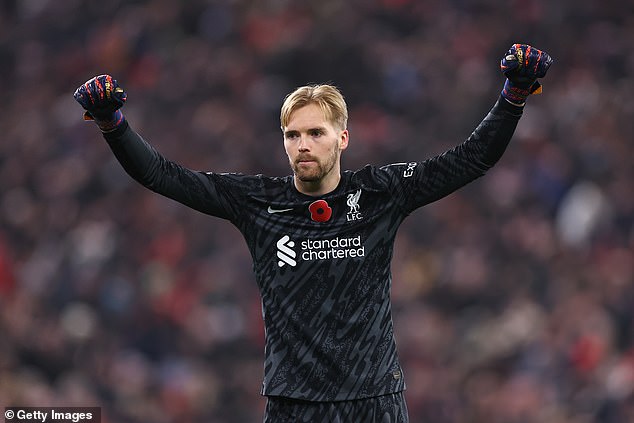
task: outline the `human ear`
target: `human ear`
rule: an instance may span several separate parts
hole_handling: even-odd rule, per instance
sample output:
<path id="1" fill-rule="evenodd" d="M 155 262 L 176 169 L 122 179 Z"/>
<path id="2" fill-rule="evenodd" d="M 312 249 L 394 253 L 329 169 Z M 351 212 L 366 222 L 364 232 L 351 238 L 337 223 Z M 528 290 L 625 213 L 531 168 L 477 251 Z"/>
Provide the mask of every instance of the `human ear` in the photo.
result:
<path id="1" fill-rule="evenodd" d="M 339 137 L 339 146 L 341 150 L 343 150 L 347 148 L 349 141 L 349 133 L 347 129 L 341 131 Z"/>

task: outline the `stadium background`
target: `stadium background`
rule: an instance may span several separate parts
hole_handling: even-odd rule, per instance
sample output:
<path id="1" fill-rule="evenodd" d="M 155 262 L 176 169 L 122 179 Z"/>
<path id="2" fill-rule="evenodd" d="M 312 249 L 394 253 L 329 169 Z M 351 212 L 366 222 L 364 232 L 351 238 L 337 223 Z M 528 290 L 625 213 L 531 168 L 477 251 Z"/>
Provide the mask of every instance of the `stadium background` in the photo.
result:
<path id="1" fill-rule="evenodd" d="M 195 169 L 281 175 L 289 173 L 277 122 L 282 97 L 299 84 L 330 81 L 341 88 L 350 106 L 351 145 L 342 158 L 344 168 L 424 159 L 463 140 L 493 104 L 503 83 L 497 61 L 513 42 L 526 42 L 548 51 L 555 59 L 540 97 L 531 98 L 507 154 L 485 178 L 409 217 L 399 234 L 393 266 L 393 302 L 398 344 L 408 383 L 407 397 L 412 422 L 534 423 L 634 422 L 634 197 L 633 193 L 634 71 L 634 5 L 620 0 L 513 1 L 473 0 L 369 0 L 302 2 L 284 1 L 92 1 L 2 0 L 0 11 L 0 406 L 102 406 L 108 422 L 259 423 L 264 403 L 258 392 L 262 376 L 263 336 L 259 301 L 248 254 L 238 232 L 225 222 L 199 214 L 144 190 L 122 172 L 95 127 L 81 120 L 82 109 L 71 98 L 76 86 L 99 73 L 112 73 L 129 93 L 125 113 L 132 125 L 168 157 Z"/>

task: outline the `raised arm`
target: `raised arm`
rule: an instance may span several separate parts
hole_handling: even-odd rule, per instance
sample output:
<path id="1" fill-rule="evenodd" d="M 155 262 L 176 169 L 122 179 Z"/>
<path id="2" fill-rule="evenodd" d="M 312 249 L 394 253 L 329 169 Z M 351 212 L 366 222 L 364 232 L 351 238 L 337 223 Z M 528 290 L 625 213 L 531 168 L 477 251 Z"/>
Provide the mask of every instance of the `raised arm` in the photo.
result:
<path id="1" fill-rule="evenodd" d="M 244 190 L 239 189 L 240 178 L 212 173 L 193 171 L 164 157 L 131 128 L 120 110 L 127 98 L 125 92 L 110 75 L 99 75 L 82 84 L 73 95 L 85 110 L 84 119 L 94 121 L 100 129 L 114 154 L 126 172 L 134 179 L 149 189 L 204 213 L 232 220 L 238 211 L 232 205 L 237 203 L 233 196 L 238 195 Z"/>
<path id="2" fill-rule="evenodd" d="M 552 63 L 552 59 L 547 53 L 525 44 L 513 44 L 501 61 L 500 66 L 502 72 L 507 78 L 500 94 L 500 99 L 489 113 L 473 132 L 466 142 L 452 151 L 464 149 L 463 158 L 486 171 L 499 160 L 506 148 L 515 130 L 517 124 L 522 114 L 527 97 L 532 94 L 538 94 L 542 92 L 542 87 L 537 78 L 544 77 Z"/>
<path id="3" fill-rule="evenodd" d="M 514 44 L 501 60 L 501 70 L 507 78 L 499 99 L 487 115 L 463 143 L 442 154 L 424 161 L 386 166 L 382 169 L 388 179 L 391 188 L 404 210 L 408 213 L 419 207 L 442 198 L 468 183 L 481 176 L 499 160 L 511 139 L 522 113 L 528 95 L 541 93 L 541 86 L 537 79 L 545 75 L 552 62 L 549 54 L 524 44 Z"/>

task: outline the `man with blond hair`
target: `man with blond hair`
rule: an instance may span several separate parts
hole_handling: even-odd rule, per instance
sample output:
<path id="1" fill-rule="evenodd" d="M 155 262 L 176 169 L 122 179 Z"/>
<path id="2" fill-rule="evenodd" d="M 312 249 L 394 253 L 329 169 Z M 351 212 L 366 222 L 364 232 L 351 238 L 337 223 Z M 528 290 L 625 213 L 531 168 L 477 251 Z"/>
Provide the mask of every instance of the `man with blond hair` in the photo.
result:
<path id="1" fill-rule="evenodd" d="M 75 99 L 86 109 L 85 118 L 96 122 L 119 162 L 134 179 L 152 190 L 206 214 L 226 219 L 239 228 L 253 257 L 256 280 L 260 290 L 266 334 L 263 393 L 267 398 L 264 421 L 272 423 L 368 422 L 401 423 L 409 421 L 404 397 L 405 383 L 394 340 L 390 298 L 391 276 L 390 265 L 397 228 L 412 211 L 447 195 L 484 174 L 503 154 L 521 117 L 526 97 L 542 89 L 537 79 L 545 75 L 553 60 L 544 52 L 524 44 L 514 44 L 500 62 L 506 81 L 499 100 L 465 142 L 438 156 L 424 160 L 378 167 L 369 165 L 357 171 L 341 171 L 340 158 L 349 143 L 347 106 L 339 90 L 330 84 L 299 87 L 285 98 L 280 115 L 284 146 L 293 174 L 285 177 L 192 171 L 163 157 L 133 130 L 120 112 L 127 95 L 109 74 L 92 78 L 76 90 Z"/>

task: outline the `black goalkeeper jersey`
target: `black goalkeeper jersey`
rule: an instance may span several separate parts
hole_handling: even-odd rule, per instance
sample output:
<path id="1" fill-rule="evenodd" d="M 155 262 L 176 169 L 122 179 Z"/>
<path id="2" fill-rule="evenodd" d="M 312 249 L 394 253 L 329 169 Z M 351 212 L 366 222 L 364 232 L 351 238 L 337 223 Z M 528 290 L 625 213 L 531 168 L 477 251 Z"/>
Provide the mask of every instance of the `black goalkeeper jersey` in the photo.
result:
<path id="1" fill-rule="evenodd" d="M 368 166 L 356 171 L 344 171 L 337 189 L 317 198 L 296 191 L 292 176 L 280 177 L 192 171 L 163 157 L 126 124 L 105 136 L 116 157 L 131 176 L 148 188 L 204 213 L 229 220 L 240 230 L 248 246 L 261 296 L 266 337 L 263 394 L 315 401 L 337 401 L 377 396 L 404 390 L 405 384 L 394 341 L 390 296 L 391 277 L 390 266 L 397 229 L 406 216 L 415 209 L 443 197 L 485 173 L 502 156 L 523 110 L 500 99 L 481 123 L 465 142 L 441 155 L 422 161 L 412 161 L 379 167 Z"/>

